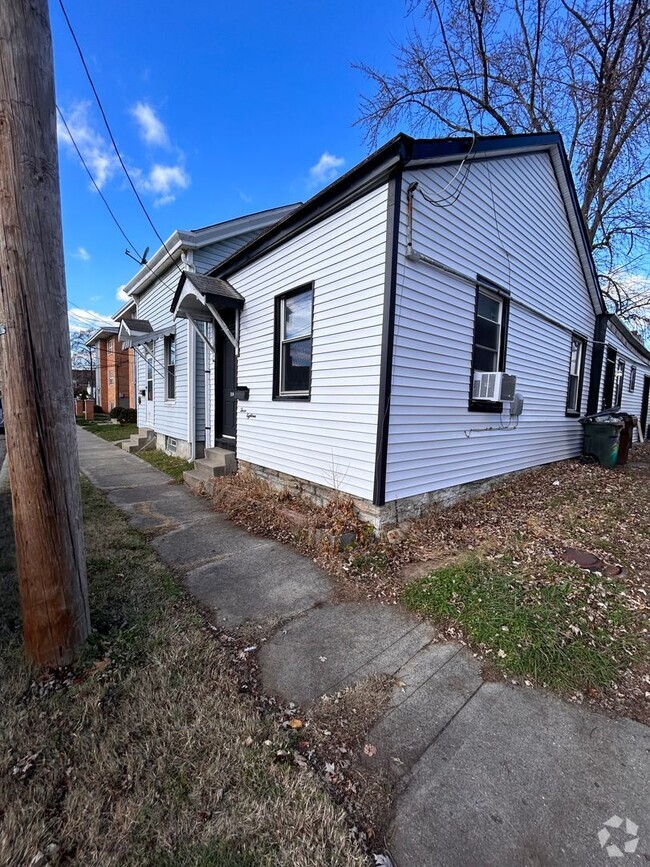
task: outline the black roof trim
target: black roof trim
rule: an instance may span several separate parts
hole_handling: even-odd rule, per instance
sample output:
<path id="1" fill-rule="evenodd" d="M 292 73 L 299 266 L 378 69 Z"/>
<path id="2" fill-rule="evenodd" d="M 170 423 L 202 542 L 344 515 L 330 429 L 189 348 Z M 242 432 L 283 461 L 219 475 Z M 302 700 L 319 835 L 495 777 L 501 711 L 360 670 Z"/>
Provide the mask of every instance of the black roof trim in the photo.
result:
<path id="1" fill-rule="evenodd" d="M 630 330 L 617 315 L 611 315 L 610 322 L 619 332 L 622 337 L 629 342 L 634 349 L 647 360 L 650 361 L 650 349 L 632 332 Z"/>
<path id="2" fill-rule="evenodd" d="M 227 277 L 305 229 L 386 181 L 398 171 L 412 163 L 422 164 L 429 160 L 433 162 L 446 158 L 463 158 L 471 151 L 476 155 L 488 155 L 520 149 L 533 149 L 546 150 L 557 147 L 586 250 L 591 250 L 586 227 L 579 204 L 561 135 L 556 132 L 534 134 L 517 134 L 508 136 L 458 137 L 431 139 L 415 139 L 405 134 L 400 133 L 294 211 L 237 251 L 209 272 L 210 276 Z M 590 254 L 590 269 L 596 287 L 600 292 L 597 272 Z"/>

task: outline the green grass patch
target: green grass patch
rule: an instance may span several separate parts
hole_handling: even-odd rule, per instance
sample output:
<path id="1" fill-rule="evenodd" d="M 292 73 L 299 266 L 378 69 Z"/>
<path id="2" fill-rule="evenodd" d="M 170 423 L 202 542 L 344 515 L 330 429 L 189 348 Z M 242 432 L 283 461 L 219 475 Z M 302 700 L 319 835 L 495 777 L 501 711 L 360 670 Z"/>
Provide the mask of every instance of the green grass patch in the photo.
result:
<path id="1" fill-rule="evenodd" d="M 572 567 L 550 564 L 540 568 L 535 576 L 523 574 L 508 560 L 487 561 L 472 557 L 440 570 L 406 588 L 402 597 L 406 606 L 440 621 L 453 622 L 461 626 L 469 640 L 480 647 L 500 669 L 561 690 L 602 689 L 615 680 L 620 671 L 644 656 L 644 644 L 635 632 L 631 613 L 623 603 L 624 585 Z"/>
<path id="2" fill-rule="evenodd" d="M 78 420 L 77 424 L 86 430 L 109 442 L 115 442 L 127 439 L 133 434 L 138 433 L 138 426 L 135 424 L 114 425 L 110 423 L 105 424 L 94 422 L 79 422 Z"/>
<path id="3" fill-rule="evenodd" d="M 156 468 L 167 474 L 179 483 L 183 481 L 182 472 L 193 469 L 194 463 L 158 450 L 145 450 L 137 453 L 137 457 L 141 458 Z"/>

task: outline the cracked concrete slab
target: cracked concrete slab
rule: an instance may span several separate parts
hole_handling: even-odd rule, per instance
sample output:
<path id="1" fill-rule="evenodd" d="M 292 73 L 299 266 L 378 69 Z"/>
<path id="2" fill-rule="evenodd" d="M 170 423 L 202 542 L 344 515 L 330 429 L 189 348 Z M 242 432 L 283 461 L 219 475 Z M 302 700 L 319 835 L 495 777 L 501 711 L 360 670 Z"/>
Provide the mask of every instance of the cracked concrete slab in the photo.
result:
<path id="1" fill-rule="evenodd" d="M 377 748 L 377 754 L 366 762 L 370 767 L 381 768 L 393 778 L 401 778 L 410 771 L 425 751 L 483 684 L 479 665 L 468 651 L 451 645 L 436 645 L 425 648 L 416 666 L 405 665 L 395 676 L 401 684 L 393 694 L 390 707 L 368 736 L 368 740 Z"/>
<path id="2" fill-rule="evenodd" d="M 341 688 L 369 673 L 393 673 L 400 665 L 400 658 L 409 657 L 430 640 L 430 629 L 400 608 L 378 603 L 348 602 L 322 606 L 293 621 L 266 643 L 260 654 L 260 662 L 264 685 L 270 691 L 299 704 L 305 704 L 328 692 Z"/>
<path id="3" fill-rule="evenodd" d="M 223 624 L 238 625 L 244 622 L 263 622 L 269 619 L 283 619 L 289 616 L 294 617 L 327 600 L 331 592 L 330 582 L 322 571 L 288 548 L 277 550 L 271 542 L 261 543 L 252 548 L 225 553 L 218 559 L 191 571 L 186 576 L 186 583 L 189 590 L 215 613 L 217 620 Z"/>
<path id="4" fill-rule="evenodd" d="M 615 814 L 626 817 L 642 827 L 647 824 L 650 799 L 650 729 L 628 720 L 613 720 L 571 705 L 550 694 L 486 682 L 423 754 L 398 801 L 390 837 L 391 850 L 398 864 L 431 867 L 550 865 L 554 867 L 610 863 L 596 836 L 605 821 Z M 647 831 L 640 841 L 635 858 L 650 859 Z"/>

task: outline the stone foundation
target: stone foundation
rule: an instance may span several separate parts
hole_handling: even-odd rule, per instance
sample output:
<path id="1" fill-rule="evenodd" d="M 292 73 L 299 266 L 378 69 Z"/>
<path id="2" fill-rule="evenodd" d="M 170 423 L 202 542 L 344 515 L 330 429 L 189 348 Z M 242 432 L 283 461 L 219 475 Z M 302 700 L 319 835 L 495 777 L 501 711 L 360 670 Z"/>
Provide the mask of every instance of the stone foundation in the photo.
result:
<path id="1" fill-rule="evenodd" d="M 391 528 L 417 518 L 432 506 L 441 506 L 446 508 L 481 495 L 510 479 L 536 468 L 532 467 L 513 472 L 392 501 L 382 506 L 376 506 L 366 499 L 350 496 L 361 519 L 379 531 Z M 240 469 L 251 472 L 268 483 L 277 490 L 289 490 L 306 497 L 319 506 L 323 506 L 336 495 L 336 491 L 330 487 L 295 477 L 285 473 L 241 460 L 237 462 Z"/>

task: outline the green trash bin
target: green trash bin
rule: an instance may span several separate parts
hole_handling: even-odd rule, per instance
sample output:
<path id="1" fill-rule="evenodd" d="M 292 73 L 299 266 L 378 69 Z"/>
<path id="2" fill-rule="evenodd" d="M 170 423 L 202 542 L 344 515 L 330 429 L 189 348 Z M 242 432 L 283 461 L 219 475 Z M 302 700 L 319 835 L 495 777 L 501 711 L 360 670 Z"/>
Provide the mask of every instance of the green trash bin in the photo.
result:
<path id="1" fill-rule="evenodd" d="M 584 444 L 583 451 L 585 455 L 593 457 L 598 460 L 601 466 L 608 468 L 614 468 L 617 464 L 621 433 L 624 426 L 624 421 L 614 419 L 600 422 L 596 421 L 584 422 Z"/>

